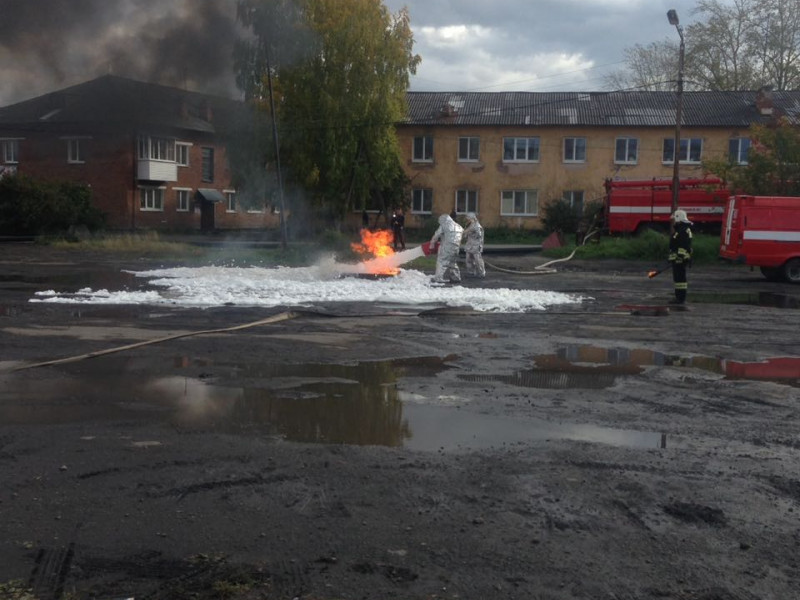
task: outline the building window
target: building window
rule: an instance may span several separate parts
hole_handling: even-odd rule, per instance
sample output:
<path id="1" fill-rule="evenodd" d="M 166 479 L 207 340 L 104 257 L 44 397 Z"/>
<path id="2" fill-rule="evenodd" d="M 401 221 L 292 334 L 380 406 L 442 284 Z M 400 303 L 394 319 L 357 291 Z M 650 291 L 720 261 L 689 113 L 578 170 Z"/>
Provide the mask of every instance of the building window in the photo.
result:
<path id="1" fill-rule="evenodd" d="M 236 192 L 232 191 L 225 191 L 225 195 L 227 203 L 226 212 L 236 212 Z"/>
<path id="2" fill-rule="evenodd" d="M 67 139 L 67 159 L 68 163 L 85 163 L 84 156 L 83 140 L 79 139 Z"/>
<path id="3" fill-rule="evenodd" d="M 190 163 L 189 162 L 189 152 L 190 144 L 180 143 L 176 143 L 176 163 L 180 166 L 188 167 Z"/>
<path id="4" fill-rule="evenodd" d="M 638 138 L 621 137 L 616 139 L 615 144 L 615 164 L 637 164 L 638 160 Z"/>
<path id="5" fill-rule="evenodd" d="M 163 211 L 164 203 L 164 188 L 140 188 L 140 210 L 145 211 Z"/>
<path id="6" fill-rule="evenodd" d="M 413 161 L 418 162 L 433 162 L 433 137 L 428 135 L 429 136 L 415 136 L 413 142 Z"/>
<path id="7" fill-rule="evenodd" d="M 700 163 L 702 155 L 702 138 L 680 138 L 679 163 Z M 665 138 L 663 142 L 663 154 L 662 163 L 674 163 L 674 138 Z"/>
<path id="8" fill-rule="evenodd" d="M 564 146 L 563 161 L 568 163 L 571 162 L 586 162 L 586 137 L 568 137 L 564 139 Z"/>
<path id="9" fill-rule="evenodd" d="M 432 214 L 433 196 L 433 190 L 429 188 L 418 188 L 412 190 L 412 213 L 417 214 Z"/>
<path id="10" fill-rule="evenodd" d="M 175 139 L 147 136 L 141 136 L 139 139 L 139 160 L 154 160 L 175 162 Z"/>
<path id="11" fill-rule="evenodd" d="M 458 161 L 478 161 L 480 156 L 480 137 L 459 137 L 459 150 Z"/>
<path id="12" fill-rule="evenodd" d="M 214 149 L 209 147 L 202 147 L 202 182 L 214 182 Z"/>
<path id="13" fill-rule="evenodd" d="M 456 212 L 460 214 L 471 212 L 478 213 L 478 192 L 475 190 L 456 190 L 456 202 L 455 204 Z"/>
<path id="14" fill-rule="evenodd" d="M 749 138 L 733 138 L 729 140 L 729 158 L 730 162 L 740 165 L 748 165 L 748 159 L 751 143 Z"/>
<path id="15" fill-rule="evenodd" d="M 185 189 L 176 190 L 176 201 L 177 211 L 182 212 L 188 212 L 190 207 L 190 191 Z"/>
<path id="16" fill-rule="evenodd" d="M 505 137 L 503 140 L 503 162 L 539 162 L 540 141 L 538 137 Z"/>
<path id="17" fill-rule="evenodd" d="M 564 191 L 562 198 L 569 206 L 573 213 L 579 216 L 583 214 L 584 206 L 584 191 L 572 190 Z"/>
<path id="18" fill-rule="evenodd" d="M 506 216 L 538 216 L 538 194 L 537 190 L 504 190 L 501 194 L 501 215 Z"/>
<path id="19" fill-rule="evenodd" d="M 19 140 L 13 139 L 15 140 L 2 140 L 2 159 L 5 164 L 17 164 L 19 160 Z"/>

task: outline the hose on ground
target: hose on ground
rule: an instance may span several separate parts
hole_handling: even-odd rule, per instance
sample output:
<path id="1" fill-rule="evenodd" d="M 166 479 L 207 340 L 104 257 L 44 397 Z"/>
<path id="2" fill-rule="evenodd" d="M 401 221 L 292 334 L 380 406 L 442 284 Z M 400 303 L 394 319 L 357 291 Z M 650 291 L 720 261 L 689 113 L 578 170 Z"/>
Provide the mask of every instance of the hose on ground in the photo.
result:
<path id="1" fill-rule="evenodd" d="M 53 365 L 69 363 L 100 356 L 146 346 L 186 337 L 208 334 L 222 333 L 240 330 L 262 325 L 270 324 L 299 317 L 299 313 L 288 311 L 261 320 L 230 327 L 182 333 L 117 347 L 65 358 L 52 360 L 33 364 L 23 365 L 13 368 L 12 371 L 17 371 Z"/>
<path id="2" fill-rule="evenodd" d="M 578 248 L 583 245 L 594 235 L 599 233 L 601 229 L 594 229 L 589 231 L 583 239 L 581 244 L 574 249 L 567 257 L 556 259 L 535 267 L 533 271 L 524 271 L 501 268 L 484 260 L 484 264 L 497 271 L 513 274 L 524 275 L 536 275 L 557 273 L 556 269 L 550 267 L 550 265 L 571 260 L 574 256 Z"/>

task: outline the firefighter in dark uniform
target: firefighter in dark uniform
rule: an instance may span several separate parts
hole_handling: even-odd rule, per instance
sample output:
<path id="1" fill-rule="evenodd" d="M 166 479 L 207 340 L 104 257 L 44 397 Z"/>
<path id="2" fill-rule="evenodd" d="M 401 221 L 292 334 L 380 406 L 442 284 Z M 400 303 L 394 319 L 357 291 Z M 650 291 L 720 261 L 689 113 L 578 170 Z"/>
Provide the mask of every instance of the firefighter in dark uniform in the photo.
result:
<path id="1" fill-rule="evenodd" d="M 675 298 L 669 304 L 685 305 L 688 289 L 687 274 L 687 268 L 691 266 L 692 256 L 692 224 L 689 220 L 685 211 L 678 208 L 671 217 L 673 232 L 670 239 L 668 260 L 671 264 L 673 277 Z"/>

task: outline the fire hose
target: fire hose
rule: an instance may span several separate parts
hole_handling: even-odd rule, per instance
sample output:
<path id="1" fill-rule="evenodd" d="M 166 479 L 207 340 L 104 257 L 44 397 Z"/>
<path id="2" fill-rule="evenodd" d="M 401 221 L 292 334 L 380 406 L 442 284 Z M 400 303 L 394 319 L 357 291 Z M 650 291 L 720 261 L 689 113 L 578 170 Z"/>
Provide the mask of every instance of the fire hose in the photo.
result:
<path id="1" fill-rule="evenodd" d="M 574 249 L 567 257 L 556 259 L 535 267 L 533 271 L 522 271 L 510 269 L 506 269 L 499 267 L 484 260 L 484 264 L 497 271 L 513 274 L 528 275 L 550 274 L 558 272 L 549 266 L 561 262 L 565 262 L 572 259 L 580 246 L 584 245 L 591 237 L 599 233 L 601 229 L 595 229 L 590 231 L 589 231 L 583 239 L 581 244 Z"/>
<path id="2" fill-rule="evenodd" d="M 186 337 L 235 331 L 278 322 L 298 317 L 300 313 L 288 311 L 257 321 L 225 328 L 196 331 L 177 334 L 122 346 L 88 353 L 81 355 L 15 367 L 11 371 L 16 371 L 68 363 L 132 349 Z"/>

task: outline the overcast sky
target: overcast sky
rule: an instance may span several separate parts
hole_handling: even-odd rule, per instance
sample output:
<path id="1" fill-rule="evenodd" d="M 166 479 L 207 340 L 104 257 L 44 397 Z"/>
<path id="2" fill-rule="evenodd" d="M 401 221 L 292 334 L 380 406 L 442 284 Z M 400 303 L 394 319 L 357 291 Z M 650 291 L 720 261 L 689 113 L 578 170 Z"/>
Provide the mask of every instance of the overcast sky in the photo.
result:
<path id="1" fill-rule="evenodd" d="M 415 38 L 415 51 L 423 58 L 410 89 L 418 91 L 588 91 L 604 89 L 604 74 L 621 68 L 626 47 L 678 36 L 665 17 L 669 7 L 678 10 L 683 26 L 693 21 L 694 0 L 383 0 L 392 13 L 407 5 Z M 0 0 L 0 107 L 109 73 L 233 97 L 238 96 L 230 68 L 230 50 L 236 33 L 235 0 Z"/>
<path id="2" fill-rule="evenodd" d="M 692 21 L 695 0 L 385 0 L 384 4 L 394 13 L 405 5 L 409 9 L 415 40 L 415 51 L 423 58 L 410 89 L 417 91 L 591 91 L 604 89 L 604 74 L 623 68 L 624 48 L 668 38 L 679 40 L 677 32 L 665 15 L 670 8 L 676 9 L 684 26 Z"/>

